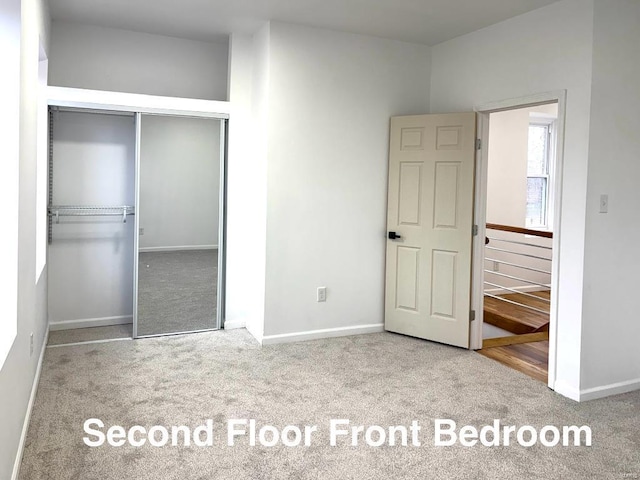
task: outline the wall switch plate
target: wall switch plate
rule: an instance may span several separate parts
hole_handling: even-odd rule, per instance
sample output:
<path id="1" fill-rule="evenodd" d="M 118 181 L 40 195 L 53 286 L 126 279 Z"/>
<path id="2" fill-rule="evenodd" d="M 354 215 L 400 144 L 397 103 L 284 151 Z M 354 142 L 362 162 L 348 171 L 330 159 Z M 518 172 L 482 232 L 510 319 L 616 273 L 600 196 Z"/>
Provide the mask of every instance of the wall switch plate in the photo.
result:
<path id="1" fill-rule="evenodd" d="M 326 297 L 327 293 L 326 291 L 326 287 L 318 287 L 317 292 L 317 302 L 326 302 Z"/>
<path id="2" fill-rule="evenodd" d="M 30 356 L 32 356 L 34 351 L 34 337 L 33 333 L 30 333 Z"/>
<path id="3" fill-rule="evenodd" d="M 600 197 L 600 205 L 599 212 L 602 213 L 608 213 L 608 195 L 604 194 L 603 193 Z"/>
<path id="4" fill-rule="evenodd" d="M 144 229 L 145 228 L 141 227 L 139 229 L 139 235 L 144 235 Z"/>
<path id="5" fill-rule="evenodd" d="M 492 271 L 497 272 L 499 271 L 499 263 L 496 261 L 493 262 Z"/>

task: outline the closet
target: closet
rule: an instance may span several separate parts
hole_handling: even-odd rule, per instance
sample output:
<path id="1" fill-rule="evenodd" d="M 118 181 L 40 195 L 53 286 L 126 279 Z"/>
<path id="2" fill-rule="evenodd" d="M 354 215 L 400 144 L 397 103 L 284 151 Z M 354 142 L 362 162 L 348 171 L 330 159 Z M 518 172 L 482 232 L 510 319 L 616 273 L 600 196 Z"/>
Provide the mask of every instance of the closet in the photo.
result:
<path id="1" fill-rule="evenodd" d="M 121 94 L 108 94 L 118 97 L 118 102 L 101 101 L 106 93 L 57 88 L 49 101 L 48 305 L 51 330 L 131 324 L 132 337 L 142 337 L 210 330 L 223 327 L 224 253 L 225 143 L 228 112 L 226 103 Z"/>
<path id="2" fill-rule="evenodd" d="M 48 258 L 48 302 L 50 322 L 55 326 L 72 327 L 89 327 L 133 323 L 134 250 L 135 178 L 136 138 L 135 115 L 130 113 L 106 113 L 55 108 L 50 111 L 49 205 Z"/>

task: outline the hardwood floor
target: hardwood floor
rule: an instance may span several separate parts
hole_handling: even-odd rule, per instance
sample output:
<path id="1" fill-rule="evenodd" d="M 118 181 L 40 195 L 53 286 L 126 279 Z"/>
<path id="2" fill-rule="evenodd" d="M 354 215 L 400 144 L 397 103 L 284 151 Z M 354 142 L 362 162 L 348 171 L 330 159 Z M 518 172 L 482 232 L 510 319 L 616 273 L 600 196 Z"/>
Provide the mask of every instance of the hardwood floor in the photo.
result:
<path id="1" fill-rule="evenodd" d="M 484 321 L 516 335 L 511 336 L 487 339 L 483 343 L 483 348 L 477 352 L 487 357 L 496 360 L 535 379 L 546 383 L 548 375 L 548 354 L 549 346 L 548 342 L 549 314 L 535 311 L 490 297 L 484 296 Z M 550 291 L 531 292 L 538 298 L 533 298 L 529 295 L 517 294 L 500 295 L 502 298 L 531 306 L 543 311 L 549 312 Z"/>
<path id="2" fill-rule="evenodd" d="M 543 331 L 548 331 L 549 318 L 549 314 L 539 312 L 505 302 L 491 297 L 485 296 L 484 301 L 484 321 L 515 334 L 524 334 Z M 543 292 L 533 292 L 529 294 L 540 297 L 540 300 L 521 294 L 512 294 L 502 295 L 499 297 L 509 300 L 528 305 L 547 312 L 549 311 L 549 291 Z"/>
<path id="3" fill-rule="evenodd" d="M 548 355 L 549 345 L 548 340 L 542 341 L 484 348 L 477 352 L 482 355 L 500 362 L 529 376 L 535 379 L 546 383 L 548 374 Z"/>

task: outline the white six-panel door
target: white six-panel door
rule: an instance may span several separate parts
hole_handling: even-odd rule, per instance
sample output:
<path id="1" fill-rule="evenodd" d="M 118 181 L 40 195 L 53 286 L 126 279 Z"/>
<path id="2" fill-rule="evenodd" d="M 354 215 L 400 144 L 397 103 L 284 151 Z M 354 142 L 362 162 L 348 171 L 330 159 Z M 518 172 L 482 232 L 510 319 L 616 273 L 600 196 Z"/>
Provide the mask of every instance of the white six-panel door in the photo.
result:
<path id="1" fill-rule="evenodd" d="M 476 124 L 474 113 L 458 114 L 424 115 L 393 117 L 391 123 L 387 227 L 389 237 L 387 241 L 385 311 L 385 330 L 457 346 L 469 348 L 471 268 Z"/>

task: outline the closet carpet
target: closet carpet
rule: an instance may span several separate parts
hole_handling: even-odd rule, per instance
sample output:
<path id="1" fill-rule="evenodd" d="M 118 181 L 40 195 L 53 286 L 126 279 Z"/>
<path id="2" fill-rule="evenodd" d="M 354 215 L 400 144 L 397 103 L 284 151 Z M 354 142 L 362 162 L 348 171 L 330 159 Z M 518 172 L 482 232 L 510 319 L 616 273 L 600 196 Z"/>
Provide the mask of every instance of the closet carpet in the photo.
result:
<path id="1" fill-rule="evenodd" d="M 47 349 L 29 428 L 19 479 L 24 480 L 47 479 L 55 480 L 292 479 L 612 479 L 640 477 L 640 391 L 579 404 L 555 394 L 543 384 L 476 353 L 388 333 L 373 334 L 260 347 L 244 329 Z M 593 447 L 466 447 L 434 447 L 433 431 L 435 418 L 453 419 L 460 425 L 490 425 L 496 417 L 505 425 L 589 425 L 593 431 Z M 83 423 L 90 418 L 99 418 L 108 426 L 199 425 L 212 418 L 214 427 L 214 447 L 105 446 L 90 448 L 83 443 Z M 353 447 L 342 441 L 335 447 L 329 446 L 328 429 L 330 419 L 349 419 L 353 425 L 409 425 L 415 418 L 421 425 L 421 447 Z M 319 425 L 310 447 L 250 447 L 245 437 L 232 447 L 226 445 L 226 421 L 235 418 L 257 419 L 258 425 Z"/>
<path id="2" fill-rule="evenodd" d="M 101 327 L 82 328 L 76 329 L 52 331 L 49 333 L 48 346 L 57 346 L 80 342 L 98 341 L 118 339 L 132 338 L 132 324 L 124 324 L 122 325 L 117 325 Z"/>
<path id="3" fill-rule="evenodd" d="M 138 336 L 193 331 L 215 328 L 217 305 L 217 264 L 218 250 L 194 250 L 190 251 L 160 252 L 140 252 L 138 276 Z"/>

